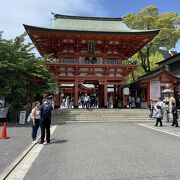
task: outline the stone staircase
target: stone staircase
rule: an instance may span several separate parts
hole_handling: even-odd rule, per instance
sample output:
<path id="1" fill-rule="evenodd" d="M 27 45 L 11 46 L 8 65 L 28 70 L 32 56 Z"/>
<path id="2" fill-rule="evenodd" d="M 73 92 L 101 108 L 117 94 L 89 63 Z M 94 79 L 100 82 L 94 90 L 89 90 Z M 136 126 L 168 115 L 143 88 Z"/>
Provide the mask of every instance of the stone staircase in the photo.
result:
<path id="1" fill-rule="evenodd" d="M 148 117 L 149 112 L 148 109 L 93 109 L 89 110 L 85 109 L 55 109 L 53 112 L 52 119 L 52 123 L 55 124 L 63 124 L 69 122 L 138 122 L 136 123 L 143 122 L 151 122 Z"/>

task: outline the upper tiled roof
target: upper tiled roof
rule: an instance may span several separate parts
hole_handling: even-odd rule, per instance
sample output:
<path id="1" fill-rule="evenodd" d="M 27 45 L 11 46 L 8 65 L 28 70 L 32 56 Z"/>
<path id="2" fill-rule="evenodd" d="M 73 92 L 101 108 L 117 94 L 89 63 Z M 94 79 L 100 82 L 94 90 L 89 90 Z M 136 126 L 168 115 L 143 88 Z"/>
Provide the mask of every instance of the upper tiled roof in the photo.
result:
<path id="1" fill-rule="evenodd" d="M 52 24 L 51 29 L 68 30 L 80 31 L 107 32 L 156 32 L 160 30 L 139 30 L 131 29 L 128 27 L 127 27 L 122 18 L 116 18 L 98 17 L 90 17 L 76 16 L 72 16 L 62 15 L 51 13 L 55 16 L 54 17 L 52 20 Z"/>

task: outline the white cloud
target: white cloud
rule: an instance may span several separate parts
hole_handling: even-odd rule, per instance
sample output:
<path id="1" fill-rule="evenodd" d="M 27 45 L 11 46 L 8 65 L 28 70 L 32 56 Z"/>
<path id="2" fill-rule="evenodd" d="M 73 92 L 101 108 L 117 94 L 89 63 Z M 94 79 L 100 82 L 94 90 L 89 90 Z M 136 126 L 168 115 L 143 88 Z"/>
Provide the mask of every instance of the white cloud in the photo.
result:
<path id="1" fill-rule="evenodd" d="M 41 0 L 18 0 L 14 1 L 10 0 L 3 0 L 2 2 L 1 0 L 0 23 L 0 31 L 3 30 L 4 32 L 3 38 L 13 38 L 18 35 L 24 32 L 23 24 L 35 25 L 40 26 L 45 26 L 50 24 L 50 21 L 52 17 L 51 12 L 62 14 L 76 15 L 95 16 L 105 16 L 107 15 L 102 5 L 104 0 L 90 0 L 92 1 L 86 0 Z"/>

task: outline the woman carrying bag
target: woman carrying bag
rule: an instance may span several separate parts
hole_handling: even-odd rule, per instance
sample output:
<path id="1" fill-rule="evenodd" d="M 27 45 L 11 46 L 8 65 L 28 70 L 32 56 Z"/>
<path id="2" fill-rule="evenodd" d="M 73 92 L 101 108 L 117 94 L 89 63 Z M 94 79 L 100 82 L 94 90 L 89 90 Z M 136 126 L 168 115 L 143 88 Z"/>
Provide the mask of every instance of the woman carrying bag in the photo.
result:
<path id="1" fill-rule="evenodd" d="M 35 106 L 32 110 L 31 112 L 32 124 L 32 142 L 35 143 L 36 143 L 36 138 L 38 129 L 40 125 L 40 104 L 41 103 L 37 102 L 36 101 Z"/>

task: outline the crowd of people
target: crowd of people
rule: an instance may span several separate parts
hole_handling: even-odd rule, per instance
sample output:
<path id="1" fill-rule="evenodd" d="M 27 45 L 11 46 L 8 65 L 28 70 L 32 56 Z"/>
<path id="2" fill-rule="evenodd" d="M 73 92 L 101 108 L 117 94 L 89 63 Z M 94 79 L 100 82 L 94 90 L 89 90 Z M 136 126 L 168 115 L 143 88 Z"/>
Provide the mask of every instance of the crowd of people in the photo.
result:
<path id="1" fill-rule="evenodd" d="M 50 136 L 51 114 L 52 109 L 53 111 L 54 105 L 52 97 L 48 97 L 50 98 L 45 99 L 41 102 L 35 102 L 30 114 L 30 118 L 32 122 L 32 142 L 36 143 L 37 132 L 40 126 L 41 130 L 41 138 L 39 144 L 50 143 Z M 162 119 L 166 117 L 166 122 L 171 124 L 173 126 L 179 127 L 178 120 L 177 122 L 178 116 L 177 108 L 176 105 L 175 100 L 172 96 L 168 102 L 164 102 L 159 98 L 157 103 L 155 103 L 151 100 L 150 99 L 149 108 L 149 119 L 152 119 L 155 115 L 156 121 L 155 126 L 158 126 L 159 123 L 161 127 L 162 125 Z M 88 109 L 91 108 L 97 108 L 98 106 L 98 99 L 95 93 L 90 95 L 86 94 L 81 94 L 78 101 L 80 107 Z M 139 97 L 127 96 L 124 101 L 123 104 L 121 103 L 124 107 L 136 108 L 140 108 L 140 99 Z M 66 96 L 68 97 L 62 99 L 61 106 L 69 108 L 73 107 L 73 101 L 74 101 L 73 97 L 69 96 Z M 113 96 L 109 95 L 107 107 L 112 109 L 113 103 Z M 46 143 L 45 141 L 45 136 L 46 138 Z M 119 100 L 118 105 L 120 102 Z"/>
<path id="2" fill-rule="evenodd" d="M 111 93 L 108 97 L 107 104 L 107 108 L 115 108 L 113 107 L 120 108 L 141 108 L 141 98 L 138 96 L 135 97 L 130 95 L 128 96 L 124 96 L 123 99 L 124 100 L 120 99 L 117 100 L 113 98 L 115 98 Z M 98 97 L 96 93 L 89 94 L 85 93 L 80 95 L 78 101 L 78 107 L 81 108 L 89 109 L 94 108 L 98 108 L 99 106 L 100 103 L 103 108 L 104 104 L 104 97 L 103 95 L 99 97 Z M 74 108 L 74 97 L 70 95 L 66 95 L 66 96 L 63 95 L 60 99 L 60 108 Z"/>
<path id="3" fill-rule="evenodd" d="M 94 93 L 90 95 L 86 94 L 85 95 L 83 94 L 80 96 L 78 102 L 79 106 L 82 106 L 80 107 L 88 109 L 91 108 L 97 108 L 98 104 L 98 99 L 95 93 Z"/>
<path id="4" fill-rule="evenodd" d="M 167 101 L 165 102 L 162 101 L 161 98 L 159 98 L 157 103 L 155 104 L 151 99 L 149 105 L 149 109 L 150 113 L 149 114 L 149 118 L 151 119 L 153 118 L 153 114 L 155 114 L 156 119 L 156 123 L 155 125 L 156 127 L 159 123 L 161 127 L 162 125 L 162 119 L 165 118 L 166 118 L 166 122 L 168 123 L 172 123 L 171 126 L 174 126 L 179 127 L 178 120 L 177 122 L 178 116 L 178 114 L 176 105 L 174 97 L 171 97 L 167 103 Z"/>
<path id="5" fill-rule="evenodd" d="M 122 99 L 119 99 L 118 106 L 118 107 L 122 108 L 120 107 L 127 108 L 141 108 L 141 98 L 139 96 L 135 96 L 127 95 L 129 96 L 124 96 L 123 101 L 120 100 Z"/>
<path id="6" fill-rule="evenodd" d="M 168 102 L 163 102 L 160 97 L 157 103 L 155 103 L 151 100 L 149 104 L 149 109 L 150 113 L 149 114 L 149 118 L 152 119 L 154 114 L 156 118 L 156 123 L 155 125 L 156 127 L 159 123 L 161 127 L 162 125 L 162 121 L 163 117 L 166 118 L 166 122 L 169 123 L 173 123 L 170 125 L 174 126 L 179 127 L 178 120 L 177 122 L 178 116 L 178 114 L 176 105 L 174 97 L 170 97 Z M 97 108 L 99 107 L 97 94 L 94 93 L 90 95 L 86 94 L 82 94 L 79 96 L 78 103 L 78 107 L 81 108 L 91 109 L 92 108 Z M 116 104 L 115 107 L 120 108 L 141 108 L 141 98 L 138 96 L 134 97 L 134 96 L 129 95 L 123 97 L 123 100 L 119 99 L 117 102 L 117 106 Z M 73 108 L 74 104 L 74 98 L 70 96 L 67 96 L 61 99 L 61 108 Z M 113 108 L 114 104 L 113 94 L 108 96 L 107 108 Z"/>
<path id="7" fill-rule="evenodd" d="M 78 103 L 78 107 L 83 108 L 89 109 L 92 108 L 97 108 L 98 106 L 98 98 L 95 93 L 94 93 L 90 95 L 86 94 L 82 94 L 79 96 Z M 64 95 L 61 99 L 60 106 L 60 108 L 73 108 L 74 106 L 74 98 L 73 96 L 67 95 L 65 98 Z"/>

